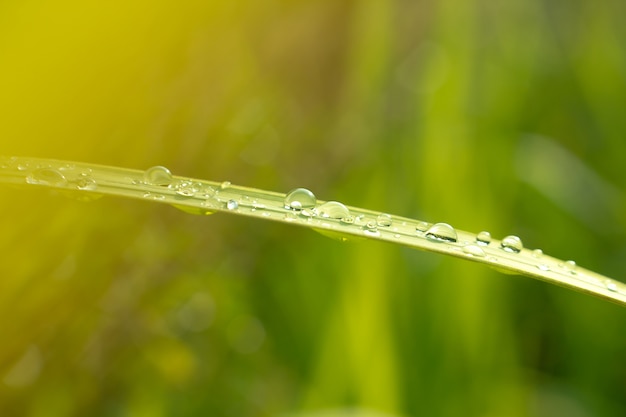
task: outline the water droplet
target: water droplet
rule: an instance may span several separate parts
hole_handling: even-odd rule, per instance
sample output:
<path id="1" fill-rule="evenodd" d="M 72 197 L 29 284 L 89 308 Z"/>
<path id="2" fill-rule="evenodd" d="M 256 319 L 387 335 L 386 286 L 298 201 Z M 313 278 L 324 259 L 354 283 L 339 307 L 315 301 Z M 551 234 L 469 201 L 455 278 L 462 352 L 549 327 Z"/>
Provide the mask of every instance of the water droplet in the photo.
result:
<path id="1" fill-rule="evenodd" d="M 618 288 L 616 284 L 616 283 L 611 280 L 606 280 L 605 282 L 605 286 L 609 291 L 614 292 L 618 292 Z"/>
<path id="2" fill-rule="evenodd" d="M 377 224 L 378 223 L 373 220 L 369 220 L 364 227 L 364 234 L 368 235 L 369 236 L 376 237 L 380 236 L 380 233 L 377 228 Z"/>
<path id="3" fill-rule="evenodd" d="M 430 240 L 440 242 L 457 242 L 457 234 L 455 229 L 450 225 L 446 223 L 437 223 L 432 226 L 426 231 L 426 237 Z"/>
<path id="4" fill-rule="evenodd" d="M 330 201 L 325 203 L 317 208 L 317 212 L 318 216 L 325 218 L 337 219 L 341 219 L 350 216 L 349 209 L 343 204 L 339 202 L 335 201 Z"/>
<path id="5" fill-rule="evenodd" d="M 171 173 L 169 169 L 165 167 L 161 166 L 154 166 L 144 171 L 144 179 L 146 183 L 153 185 L 166 186 L 171 184 L 173 178 Z"/>
<path id="6" fill-rule="evenodd" d="M 25 181 L 30 184 L 45 185 L 49 186 L 62 187 L 66 185 L 67 181 L 64 175 L 60 172 L 54 169 L 50 168 L 41 168 L 35 170 L 28 175 Z"/>
<path id="7" fill-rule="evenodd" d="M 489 245 L 491 241 L 491 234 L 487 231 L 482 231 L 477 234 L 476 239 L 477 244 L 485 246 Z"/>
<path id="8" fill-rule="evenodd" d="M 342 223 L 348 224 L 352 224 L 356 221 L 355 220 L 354 216 L 350 215 L 349 216 L 341 218 L 340 221 Z"/>
<path id="9" fill-rule="evenodd" d="M 377 216 L 376 222 L 378 226 L 383 227 L 388 227 L 392 225 L 392 218 L 389 214 L 383 213 Z"/>
<path id="10" fill-rule="evenodd" d="M 310 190 L 303 188 L 297 188 L 290 191 L 285 197 L 284 201 L 284 205 L 285 209 L 300 210 L 314 207 L 317 201 L 316 197 Z"/>
<path id="11" fill-rule="evenodd" d="M 235 210 L 239 207 L 239 203 L 235 200 L 230 199 L 226 204 L 226 208 L 229 210 Z"/>
<path id="12" fill-rule="evenodd" d="M 541 258 L 543 255 L 543 251 L 540 249 L 536 249 L 532 251 L 532 256 L 537 259 Z"/>
<path id="13" fill-rule="evenodd" d="M 197 185 L 190 181 L 181 181 L 169 187 L 174 189 L 177 195 L 188 198 L 193 197 L 198 190 Z"/>
<path id="14" fill-rule="evenodd" d="M 380 236 L 380 232 L 375 228 L 374 229 L 366 228 L 364 230 L 364 234 L 371 237 L 378 237 Z"/>
<path id="15" fill-rule="evenodd" d="M 76 188 L 79 190 L 88 191 L 92 191 L 97 189 L 97 184 L 96 182 L 91 176 L 87 175 L 82 175 L 77 179 L 76 184 Z"/>
<path id="16" fill-rule="evenodd" d="M 558 265 L 567 272 L 574 274 L 577 272 L 575 271 L 577 266 L 574 260 L 568 260 L 567 261 L 561 264 Z"/>
<path id="17" fill-rule="evenodd" d="M 315 218 L 316 214 L 315 209 L 304 209 L 299 212 L 302 216 L 307 217 L 310 221 L 314 216 Z"/>
<path id="18" fill-rule="evenodd" d="M 481 247 L 476 245 L 470 245 L 463 246 L 462 250 L 464 253 L 477 257 L 484 257 L 485 253 Z"/>
<path id="19" fill-rule="evenodd" d="M 510 235 L 505 237 L 501 242 L 501 247 L 504 251 L 512 253 L 520 253 L 523 248 L 523 244 L 520 238 L 514 235 Z"/>
<path id="20" fill-rule="evenodd" d="M 547 265 L 542 263 L 535 266 L 540 270 L 545 271 L 549 271 L 550 269 L 551 268 Z"/>
<path id="21" fill-rule="evenodd" d="M 223 190 L 224 190 L 231 186 L 231 182 L 229 181 L 225 181 L 220 184 L 220 189 Z"/>
<path id="22" fill-rule="evenodd" d="M 416 226 L 416 231 L 419 232 L 424 232 L 432 225 L 429 223 L 425 222 L 421 221 L 423 222 L 419 222 Z"/>

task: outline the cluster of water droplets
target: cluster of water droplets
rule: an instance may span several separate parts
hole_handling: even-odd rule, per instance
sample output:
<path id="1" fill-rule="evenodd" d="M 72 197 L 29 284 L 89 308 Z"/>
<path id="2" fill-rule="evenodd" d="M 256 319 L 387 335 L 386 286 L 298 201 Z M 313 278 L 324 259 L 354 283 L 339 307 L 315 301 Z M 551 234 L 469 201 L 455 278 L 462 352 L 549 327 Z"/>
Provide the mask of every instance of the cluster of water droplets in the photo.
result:
<path id="1" fill-rule="evenodd" d="M 45 163 L 23 161 L 16 158 L 10 158 L 2 161 L 0 168 L 7 169 L 14 169 L 25 173 L 25 181 L 27 184 L 44 186 L 64 189 L 63 194 L 72 198 L 84 201 L 92 201 L 102 196 L 96 192 L 98 185 L 92 174 L 91 169 L 79 169 L 74 163 L 62 163 L 55 167 L 53 164 Z M 76 193 L 79 191 L 88 193 Z"/>

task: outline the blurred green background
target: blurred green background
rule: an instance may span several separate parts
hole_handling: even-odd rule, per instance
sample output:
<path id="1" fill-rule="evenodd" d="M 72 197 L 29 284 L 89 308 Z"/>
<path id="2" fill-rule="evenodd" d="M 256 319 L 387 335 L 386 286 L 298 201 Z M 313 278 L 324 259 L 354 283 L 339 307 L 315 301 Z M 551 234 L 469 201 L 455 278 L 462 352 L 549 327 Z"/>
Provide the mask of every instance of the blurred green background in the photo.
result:
<path id="1" fill-rule="evenodd" d="M 282 1 L 147 1 L 5 0 L 0 3 L 0 154 L 66 159 L 136 168 L 165 165 L 177 174 L 284 192 L 302 185 L 321 198 L 434 222 L 443 221 L 473 233 L 487 228 L 497 238 L 517 233 L 527 245 L 623 281 L 626 255 L 626 138 L 626 2 L 619 0 L 584 1 L 514 0 L 503 2 L 444 0 Z M 626 310 L 604 301 L 522 277 L 504 275 L 472 263 L 376 242 L 343 244 L 297 227 L 225 215 L 194 217 L 166 206 L 113 198 L 84 203 L 37 190 L 0 187 L 0 416 L 287 416 L 292 417 L 399 416 L 623 416 L 626 410 Z"/>

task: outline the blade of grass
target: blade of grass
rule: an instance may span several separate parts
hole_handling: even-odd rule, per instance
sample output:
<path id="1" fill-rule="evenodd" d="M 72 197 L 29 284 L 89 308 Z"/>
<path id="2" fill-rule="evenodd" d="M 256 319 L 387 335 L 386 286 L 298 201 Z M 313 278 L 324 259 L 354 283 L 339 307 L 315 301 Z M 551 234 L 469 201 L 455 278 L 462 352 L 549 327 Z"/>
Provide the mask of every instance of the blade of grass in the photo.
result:
<path id="1" fill-rule="evenodd" d="M 476 234 L 456 229 L 444 223 L 432 223 L 316 199 L 309 194 L 309 205 L 285 204 L 286 194 L 262 190 L 230 184 L 171 175 L 165 167 L 154 167 L 144 171 L 85 163 L 32 158 L 4 157 L 0 159 L 0 183 L 51 188 L 88 200 L 103 195 L 119 196 L 168 204 L 193 214 L 211 214 L 215 212 L 226 212 L 307 227 L 341 240 L 360 238 L 379 240 L 486 264 L 503 272 L 524 275 L 602 298 L 626 306 L 626 286 L 622 283 L 578 266 L 571 261 L 563 261 L 544 254 L 540 251 L 523 248 L 518 237 L 510 236 L 498 241 L 483 233 Z"/>

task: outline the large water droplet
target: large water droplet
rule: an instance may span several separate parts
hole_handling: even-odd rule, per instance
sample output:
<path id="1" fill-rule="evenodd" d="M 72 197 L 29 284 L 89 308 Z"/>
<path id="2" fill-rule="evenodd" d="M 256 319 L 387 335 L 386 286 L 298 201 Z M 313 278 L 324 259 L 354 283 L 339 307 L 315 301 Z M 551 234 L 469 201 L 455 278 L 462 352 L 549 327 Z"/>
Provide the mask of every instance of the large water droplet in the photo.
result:
<path id="1" fill-rule="evenodd" d="M 151 185 L 168 186 L 172 181 L 172 175 L 169 169 L 163 166 L 154 166 L 144 171 L 144 178 L 145 182 Z"/>
<path id="2" fill-rule="evenodd" d="M 484 257 L 485 253 L 481 247 L 476 245 L 470 245 L 463 246 L 462 250 L 464 253 L 477 257 Z"/>
<path id="3" fill-rule="evenodd" d="M 45 185 L 49 186 L 62 187 L 66 185 L 67 181 L 64 175 L 60 172 L 54 169 L 50 168 L 41 168 L 33 171 L 26 177 L 26 182 L 30 184 Z"/>
<path id="4" fill-rule="evenodd" d="M 482 231 L 477 234 L 476 239 L 477 244 L 485 246 L 489 245 L 491 241 L 491 234 L 487 231 Z"/>
<path id="5" fill-rule="evenodd" d="M 383 227 L 388 227 L 392 225 L 392 218 L 389 214 L 383 213 L 377 216 L 376 222 L 378 226 Z"/>
<path id="6" fill-rule="evenodd" d="M 510 235 L 505 237 L 501 242 L 501 248 L 505 251 L 512 253 L 520 253 L 523 248 L 523 244 L 520 238 L 514 235 Z"/>
<path id="7" fill-rule="evenodd" d="M 284 200 L 284 207 L 287 209 L 300 210 L 314 207 L 317 201 L 316 197 L 310 190 L 303 188 L 297 188 L 290 191 L 286 196 Z"/>
<path id="8" fill-rule="evenodd" d="M 455 229 L 450 225 L 446 223 L 436 223 L 427 230 L 425 236 L 430 240 L 440 242 L 457 242 L 457 234 Z"/>
<path id="9" fill-rule="evenodd" d="M 235 200 L 230 199 L 226 204 L 226 208 L 229 210 L 235 210 L 239 207 L 239 203 Z"/>
<path id="10" fill-rule="evenodd" d="M 346 218 L 350 216 L 349 209 L 343 204 L 339 202 L 335 201 L 330 201 L 325 203 L 317 208 L 317 215 L 324 218 L 339 219 Z"/>

